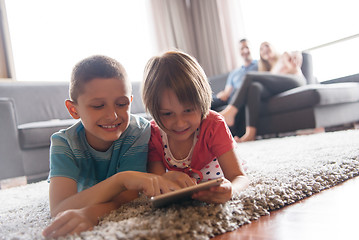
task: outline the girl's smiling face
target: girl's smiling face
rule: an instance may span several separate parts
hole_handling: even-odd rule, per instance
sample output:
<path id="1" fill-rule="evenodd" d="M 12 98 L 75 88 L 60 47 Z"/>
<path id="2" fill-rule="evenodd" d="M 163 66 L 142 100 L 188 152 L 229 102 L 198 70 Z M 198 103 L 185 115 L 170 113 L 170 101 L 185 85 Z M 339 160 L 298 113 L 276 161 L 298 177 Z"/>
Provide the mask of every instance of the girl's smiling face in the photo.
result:
<path id="1" fill-rule="evenodd" d="M 83 92 L 78 96 L 77 103 L 69 102 L 65 103 L 74 111 L 75 115 L 71 114 L 75 118 L 80 118 L 85 128 L 86 138 L 89 144 L 95 149 L 99 151 L 106 151 L 111 146 L 114 141 L 118 139 L 127 128 L 129 124 L 130 116 L 130 105 L 132 101 L 132 96 L 131 96 L 125 81 L 114 78 L 104 79 L 100 78 L 96 78 L 85 84 Z"/>
<path id="2" fill-rule="evenodd" d="M 193 135 L 198 127 L 199 128 L 201 121 L 201 114 L 200 110 L 196 109 L 193 104 L 182 104 L 177 97 L 173 90 L 169 89 L 165 89 L 162 94 L 160 101 L 160 118 L 164 128 L 163 130 L 167 135 L 169 140 L 176 142 L 185 141 L 190 139 L 192 142 L 193 138 Z"/>

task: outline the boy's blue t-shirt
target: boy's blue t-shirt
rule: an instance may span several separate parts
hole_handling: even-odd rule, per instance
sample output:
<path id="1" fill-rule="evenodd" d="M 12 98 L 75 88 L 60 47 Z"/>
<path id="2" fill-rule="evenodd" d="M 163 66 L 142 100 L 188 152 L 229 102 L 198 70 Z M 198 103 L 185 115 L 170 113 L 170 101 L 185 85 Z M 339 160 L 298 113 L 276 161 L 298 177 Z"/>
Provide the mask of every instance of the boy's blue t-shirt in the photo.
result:
<path id="1" fill-rule="evenodd" d="M 137 116 L 131 115 L 129 125 L 118 140 L 114 141 L 111 147 L 105 152 L 99 152 L 92 148 L 88 143 L 85 136 L 85 130 L 83 125 L 80 121 L 69 128 L 58 132 L 52 135 L 51 139 L 50 156 L 50 169 L 49 178 L 54 177 L 67 177 L 73 179 L 77 182 L 78 192 L 84 190 L 104 180 L 118 172 L 127 171 L 135 171 L 146 172 L 148 147 L 150 135 L 150 124 L 146 119 Z"/>

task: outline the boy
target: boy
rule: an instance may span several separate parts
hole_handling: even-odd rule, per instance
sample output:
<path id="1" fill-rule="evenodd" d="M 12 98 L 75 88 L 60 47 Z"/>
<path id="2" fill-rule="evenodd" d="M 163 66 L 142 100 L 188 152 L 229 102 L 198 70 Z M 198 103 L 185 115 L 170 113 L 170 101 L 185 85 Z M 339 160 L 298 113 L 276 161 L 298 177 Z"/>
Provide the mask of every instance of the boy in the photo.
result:
<path id="1" fill-rule="evenodd" d="M 150 135 L 150 123 L 143 118 L 137 117 L 130 114 L 130 107 L 132 100 L 131 85 L 127 78 L 126 72 L 122 65 L 115 60 L 105 56 L 92 56 L 81 61 L 74 67 L 70 84 L 70 100 L 66 100 L 65 104 L 72 117 L 82 120 L 67 129 L 54 134 L 51 138 L 50 157 L 50 172 L 49 176 L 50 186 L 50 209 L 52 217 L 56 216 L 54 221 L 43 232 L 44 237 L 55 237 L 82 232 L 90 229 L 97 224 L 100 217 L 117 208 L 122 204 L 138 197 L 138 191 L 143 191 L 148 197 L 177 188 L 158 176 L 146 173 L 148 143 Z"/>

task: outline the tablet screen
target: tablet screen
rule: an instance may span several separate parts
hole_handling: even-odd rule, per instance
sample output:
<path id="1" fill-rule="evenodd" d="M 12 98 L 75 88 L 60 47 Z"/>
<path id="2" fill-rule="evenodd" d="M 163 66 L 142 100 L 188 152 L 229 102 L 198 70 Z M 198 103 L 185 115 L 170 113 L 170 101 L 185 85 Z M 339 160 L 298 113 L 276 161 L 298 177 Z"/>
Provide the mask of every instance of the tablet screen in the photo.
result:
<path id="1" fill-rule="evenodd" d="M 171 203 L 179 202 L 190 198 L 191 197 L 193 193 L 203 190 L 209 189 L 210 187 L 217 186 L 221 184 L 223 180 L 223 178 L 218 178 L 192 186 L 184 188 L 170 192 L 153 197 L 152 196 L 150 200 L 152 204 L 152 206 L 157 207 L 161 207 L 167 205 Z"/>

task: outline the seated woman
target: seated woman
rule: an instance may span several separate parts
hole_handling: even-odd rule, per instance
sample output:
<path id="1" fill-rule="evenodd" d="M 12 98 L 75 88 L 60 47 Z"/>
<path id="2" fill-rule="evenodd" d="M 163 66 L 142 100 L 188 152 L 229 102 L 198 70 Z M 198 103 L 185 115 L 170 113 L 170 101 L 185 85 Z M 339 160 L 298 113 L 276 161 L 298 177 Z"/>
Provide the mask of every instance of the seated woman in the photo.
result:
<path id="1" fill-rule="evenodd" d="M 286 52 L 281 55 L 277 54 L 273 46 L 267 42 L 263 42 L 260 47 L 260 59 L 258 65 L 258 72 L 251 72 L 246 74 L 241 86 L 236 92 L 228 106 L 220 112 L 223 115 L 228 126 L 232 126 L 239 109 L 243 106 L 246 106 L 248 115 L 246 123 L 247 125 L 245 134 L 241 137 L 235 136 L 236 142 L 242 142 L 255 140 L 257 130 L 256 125 L 260 110 L 261 101 L 269 98 L 280 93 L 306 84 L 306 80 L 301 71 L 302 59 L 302 54 L 299 52 Z"/>

